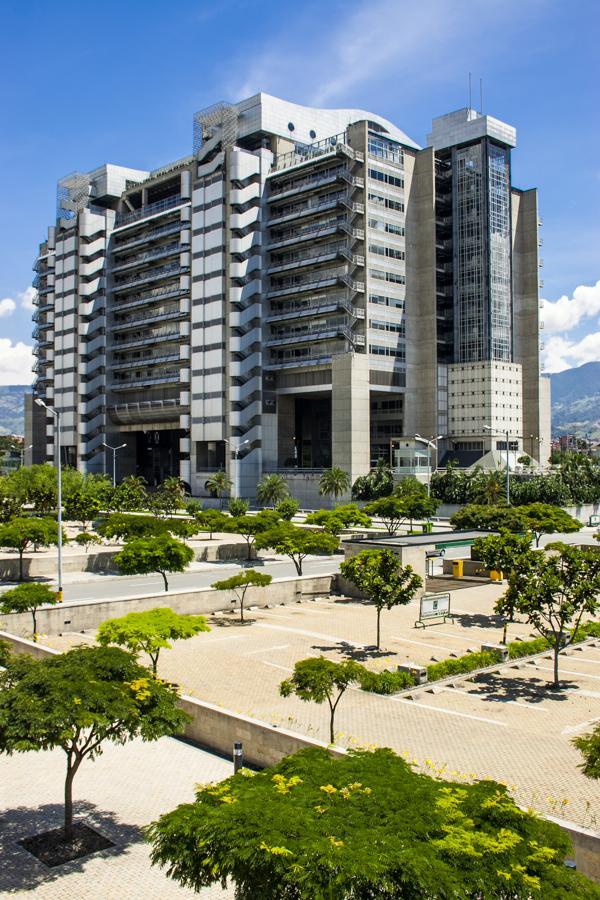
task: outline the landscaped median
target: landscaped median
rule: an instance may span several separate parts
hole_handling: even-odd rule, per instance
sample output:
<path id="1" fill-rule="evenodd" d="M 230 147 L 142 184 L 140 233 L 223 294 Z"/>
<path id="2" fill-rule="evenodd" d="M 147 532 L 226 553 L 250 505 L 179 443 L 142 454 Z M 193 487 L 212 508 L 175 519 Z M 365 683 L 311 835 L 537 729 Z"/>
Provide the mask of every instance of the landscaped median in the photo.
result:
<path id="1" fill-rule="evenodd" d="M 515 660 L 545 652 L 551 649 L 549 642 L 541 637 L 527 641 L 514 641 L 506 645 L 507 654 L 502 652 L 501 648 L 492 648 L 470 653 L 433 663 L 426 667 L 403 665 L 395 671 L 385 670 L 378 673 L 365 669 L 360 681 L 360 686 L 362 690 L 380 694 L 393 694 L 414 687 L 435 682 L 458 675 L 468 674 L 504 663 L 508 660 Z M 576 644 L 591 638 L 600 638 L 600 622 L 589 622 L 580 625 L 574 634 L 572 643 Z"/>

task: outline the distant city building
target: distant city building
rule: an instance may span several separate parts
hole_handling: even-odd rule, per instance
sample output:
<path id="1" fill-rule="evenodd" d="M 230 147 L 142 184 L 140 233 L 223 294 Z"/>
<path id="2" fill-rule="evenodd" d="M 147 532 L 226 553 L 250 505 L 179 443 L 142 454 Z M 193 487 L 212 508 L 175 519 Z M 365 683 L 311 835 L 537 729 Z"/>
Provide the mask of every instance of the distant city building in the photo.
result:
<path id="1" fill-rule="evenodd" d="M 541 376 L 539 349 L 540 320 L 537 191 L 513 188 L 509 160 L 517 139 L 513 127 L 468 108 L 435 119 L 425 149 L 383 117 L 360 110 L 323 110 L 304 107 L 261 93 L 235 104 L 220 103 L 195 115 L 193 154 L 149 173 L 108 164 L 88 173 L 75 173 L 58 181 L 57 217 L 36 257 L 35 394 L 61 411 L 63 461 L 89 472 L 110 469 L 107 445 L 127 444 L 117 455 L 118 475 L 140 474 L 152 485 L 175 473 L 200 497 L 211 471 L 238 467 L 240 494 L 251 498 L 263 473 L 281 471 L 298 497 L 314 503 L 320 469 L 338 465 L 354 479 L 382 459 L 390 462 L 392 443 L 440 435 L 436 464 L 453 458 L 465 467 L 492 451 L 506 449 L 529 452 L 532 438 L 537 459 L 547 460 L 550 450 L 550 381 Z M 53 423 L 29 398 L 26 411 L 27 437 L 35 462 L 53 458 Z"/>

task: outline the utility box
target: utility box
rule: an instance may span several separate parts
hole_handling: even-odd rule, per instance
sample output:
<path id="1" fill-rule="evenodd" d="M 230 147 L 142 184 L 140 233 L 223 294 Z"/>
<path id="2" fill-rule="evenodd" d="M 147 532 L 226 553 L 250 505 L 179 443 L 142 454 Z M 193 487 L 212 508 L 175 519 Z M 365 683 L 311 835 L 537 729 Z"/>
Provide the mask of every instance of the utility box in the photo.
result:
<path id="1" fill-rule="evenodd" d="M 463 578 L 464 563 L 463 559 L 452 560 L 452 574 L 454 578 Z"/>
<path id="2" fill-rule="evenodd" d="M 507 646 L 500 644 L 500 645 L 488 643 L 481 644 L 481 652 L 496 652 L 500 654 L 501 660 L 503 662 L 507 661 L 509 657 L 509 651 Z"/>
<path id="3" fill-rule="evenodd" d="M 417 664 L 408 662 L 410 663 L 402 664 L 397 666 L 397 671 L 409 673 L 415 680 L 415 684 L 420 685 L 427 683 L 427 668 Z"/>

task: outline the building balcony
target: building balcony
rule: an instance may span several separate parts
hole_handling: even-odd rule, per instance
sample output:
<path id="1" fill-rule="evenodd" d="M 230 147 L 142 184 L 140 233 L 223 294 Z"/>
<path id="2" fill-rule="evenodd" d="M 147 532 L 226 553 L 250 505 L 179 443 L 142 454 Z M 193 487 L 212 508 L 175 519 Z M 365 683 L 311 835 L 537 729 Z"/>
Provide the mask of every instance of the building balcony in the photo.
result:
<path id="1" fill-rule="evenodd" d="M 266 319 L 267 324 L 284 321 L 317 316 L 343 309 L 349 315 L 356 319 L 365 319 L 365 311 L 352 305 L 347 295 L 343 295 L 329 297 L 325 295 L 320 298 L 314 298 L 302 300 L 293 300 L 286 304 L 284 309 L 273 309 L 271 314 Z"/>
<path id="2" fill-rule="evenodd" d="M 109 348 L 110 351 L 115 352 L 131 348 L 151 345 L 157 343 L 162 343 L 170 341 L 178 341 L 181 337 L 180 330 L 166 330 L 143 337 L 126 341 L 113 343 Z"/>
<path id="3" fill-rule="evenodd" d="M 177 195 L 153 203 L 134 211 L 118 213 L 115 219 L 115 230 L 125 227 L 146 218 L 153 217 L 168 212 L 182 206 L 189 204 L 190 200 Z"/>
<path id="4" fill-rule="evenodd" d="M 156 365 L 168 362 L 180 361 L 180 355 L 178 350 L 176 353 L 164 354 L 157 354 L 153 356 L 148 356 L 134 360 L 127 360 L 121 361 L 114 359 L 111 363 L 111 370 L 118 371 L 132 369 L 136 368 L 141 369 L 151 365 Z"/>
<path id="5" fill-rule="evenodd" d="M 189 294 L 189 290 L 178 285 L 166 285 L 143 294 L 139 293 L 128 296 L 121 302 L 119 301 L 115 302 L 112 308 L 112 312 L 118 313 L 122 310 L 144 306 L 164 300 L 178 297 Z"/>
<path id="6" fill-rule="evenodd" d="M 137 235 L 126 241 L 115 244 L 112 248 L 112 253 L 116 255 L 134 248 L 138 246 L 146 244 L 156 239 L 179 233 L 185 224 L 178 220 L 150 230 L 145 231 L 141 234 Z"/>
<path id="7" fill-rule="evenodd" d="M 150 261 L 178 254 L 190 248 L 182 245 L 178 241 L 169 244 L 160 246 L 128 259 L 111 267 L 111 272 L 116 272 L 143 265 Z"/>
<path id="8" fill-rule="evenodd" d="M 131 377 L 124 379 L 115 379 L 110 386 L 111 391 L 130 390 L 148 386 L 165 384 L 170 383 L 179 383 L 181 374 L 179 369 L 170 369 L 151 376 L 146 375 L 135 377 Z"/>
<path id="9" fill-rule="evenodd" d="M 350 352 L 351 348 L 348 345 L 336 351 L 328 350 L 319 353 L 317 348 L 313 351 L 293 359 L 289 359 L 277 360 L 271 359 L 267 364 L 263 365 L 263 370 L 269 371 L 302 367 L 325 365 L 331 364 L 333 357 Z"/>
<path id="10" fill-rule="evenodd" d="M 318 326 L 308 324 L 301 326 L 281 329 L 265 342 L 266 348 L 272 348 L 310 342 L 319 342 L 339 338 L 343 338 L 355 346 L 365 346 L 365 336 L 351 331 L 351 322 L 345 318 L 341 321 L 324 323 Z"/>
<path id="11" fill-rule="evenodd" d="M 112 289 L 114 293 L 120 293 L 138 285 L 171 277 L 176 274 L 180 274 L 189 269 L 187 266 L 182 266 L 177 262 L 146 271 L 132 279 L 119 283 L 114 283 Z"/>
<path id="12" fill-rule="evenodd" d="M 336 155 L 364 163 L 364 156 L 362 152 L 353 150 L 347 143 L 347 136 L 344 132 L 308 145 L 297 145 L 293 151 L 275 157 L 271 171 L 272 173 L 303 166 L 318 158 Z"/>
<path id="13" fill-rule="evenodd" d="M 340 270 L 317 270 L 301 274 L 273 279 L 270 289 L 266 295 L 270 298 L 318 290 L 331 285 L 340 284 L 347 286 L 352 292 L 364 292 L 364 283 L 353 280 L 349 274 Z"/>
<path id="14" fill-rule="evenodd" d="M 343 182 L 353 188 L 364 188 L 364 179 L 353 175 L 348 167 L 343 166 L 333 170 L 315 171 L 300 178 L 292 179 L 270 180 L 270 186 L 269 203 L 285 198 L 320 189 L 325 186 L 334 184 L 338 182 Z"/>
<path id="15" fill-rule="evenodd" d="M 108 409 L 111 419 L 118 424 L 141 424 L 161 421 L 179 423 L 180 415 L 189 415 L 189 407 L 180 405 L 179 400 L 172 399 L 160 400 L 137 401 L 129 402 L 112 406 Z"/>
<path id="16" fill-rule="evenodd" d="M 347 242 L 334 243 L 317 245 L 311 249 L 294 251 L 282 254 L 280 259 L 272 259 L 267 269 L 268 274 L 289 270 L 295 270 L 301 267 L 332 261 L 337 258 L 346 260 L 356 266 L 364 266 L 364 256 L 353 254 L 351 247 Z"/>
<path id="17" fill-rule="evenodd" d="M 364 214 L 364 204 L 353 201 L 351 195 L 346 191 L 334 193 L 299 203 L 285 205 L 278 209 L 272 211 L 270 219 L 268 223 L 270 227 L 282 223 L 320 214 L 330 209 L 340 208 L 356 214 Z"/>
<path id="18" fill-rule="evenodd" d="M 178 307 L 161 311 L 157 310 L 150 313 L 140 313 L 114 322 L 111 326 L 111 331 L 129 330 L 137 324 L 142 322 L 148 325 L 160 321 L 178 319 L 187 317 L 188 313 Z"/>

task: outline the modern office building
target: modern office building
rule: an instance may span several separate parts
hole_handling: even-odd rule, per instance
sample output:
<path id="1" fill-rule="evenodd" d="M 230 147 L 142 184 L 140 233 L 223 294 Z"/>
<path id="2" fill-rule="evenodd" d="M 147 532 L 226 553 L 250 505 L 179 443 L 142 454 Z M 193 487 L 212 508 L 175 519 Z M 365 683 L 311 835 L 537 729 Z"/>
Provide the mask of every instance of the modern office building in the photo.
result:
<path id="1" fill-rule="evenodd" d="M 87 471 L 110 470 L 109 446 L 118 446 L 118 474 L 142 474 L 151 485 L 176 473 L 201 497 L 210 472 L 226 467 L 243 496 L 252 497 L 261 474 L 281 471 L 298 497 L 314 502 L 319 471 L 335 465 L 357 477 L 415 435 L 439 436 L 439 462 L 453 457 L 466 466 L 491 450 L 520 449 L 535 435 L 541 460 L 550 454 L 549 391 L 539 365 L 540 324 L 537 192 L 512 187 L 510 165 L 515 129 L 469 108 L 435 119 L 425 149 L 383 117 L 360 110 L 314 110 L 261 93 L 236 104 L 220 103 L 194 116 L 193 154 L 151 172 L 110 165 L 64 177 L 58 184 L 57 217 L 36 257 L 36 393 L 61 412 L 63 460 Z M 38 406 L 27 410 L 28 435 L 35 461 L 53 458 L 53 423 Z"/>

